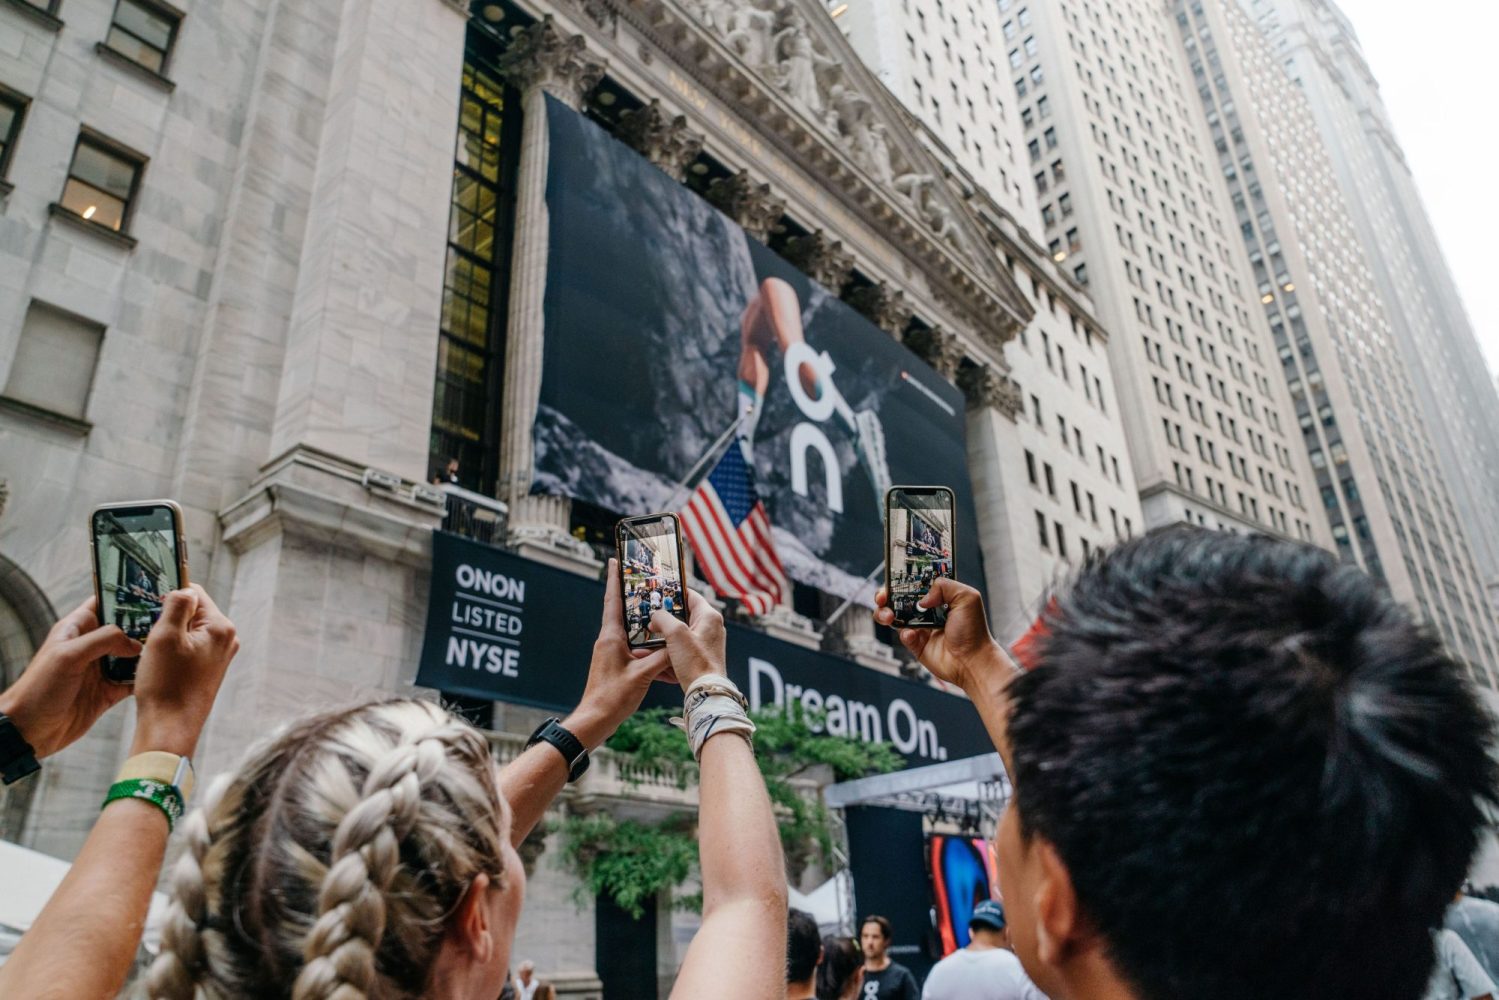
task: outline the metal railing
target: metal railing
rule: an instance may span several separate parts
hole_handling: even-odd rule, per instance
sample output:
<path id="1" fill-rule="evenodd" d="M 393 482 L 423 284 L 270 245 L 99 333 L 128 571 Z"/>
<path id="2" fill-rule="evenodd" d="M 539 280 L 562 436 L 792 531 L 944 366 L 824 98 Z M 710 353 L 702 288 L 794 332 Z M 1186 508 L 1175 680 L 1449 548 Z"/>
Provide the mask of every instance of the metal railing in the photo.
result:
<path id="1" fill-rule="evenodd" d="M 442 524 L 443 530 L 468 538 L 490 544 L 502 544 L 505 538 L 508 518 L 508 508 L 504 502 L 463 488 L 453 484 L 443 484 L 440 488 L 446 496 L 446 513 Z"/>

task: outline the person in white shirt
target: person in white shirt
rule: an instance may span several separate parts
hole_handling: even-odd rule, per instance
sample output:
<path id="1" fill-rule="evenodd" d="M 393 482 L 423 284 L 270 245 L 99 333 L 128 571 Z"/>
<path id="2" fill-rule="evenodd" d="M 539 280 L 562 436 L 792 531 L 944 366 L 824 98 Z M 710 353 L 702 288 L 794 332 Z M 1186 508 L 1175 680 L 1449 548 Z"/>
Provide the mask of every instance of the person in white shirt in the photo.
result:
<path id="1" fill-rule="evenodd" d="M 1473 954 L 1456 932 L 1444 928 L 1432 930 L 1437 959 L 1423 1000 L 1494 1000 L 1495 986 Z"/>
<path id="2" fill-rule="evenodd" d="M 517 971 L 516 987 L 518 1000 L 533 1000 L 541 981 L 535 975 L 535 963 L 527 959 L 518 966 Z"/>
<path id="3" fill-rule="evenodd" d="M 927 977 L 922 994 L 923 1000 L 1047 1000 L 1026 975 L 1018 958 L 1009 948 L 1007 925 L 1002 905 L 993 899 L 977 903 L 969 922 L 970 944 L 936 963 Z"/>

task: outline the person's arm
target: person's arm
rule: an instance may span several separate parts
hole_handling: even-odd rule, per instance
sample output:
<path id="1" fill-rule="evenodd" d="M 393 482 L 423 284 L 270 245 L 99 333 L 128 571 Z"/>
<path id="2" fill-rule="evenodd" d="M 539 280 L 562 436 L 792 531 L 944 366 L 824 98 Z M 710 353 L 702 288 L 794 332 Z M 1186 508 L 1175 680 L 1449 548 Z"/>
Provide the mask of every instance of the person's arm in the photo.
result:
<path id="1" fill-rule="evenodd" d="M 783 854 L 771 804 L 749 742 L 734 732 L 708 737 L 699 760 L 699 812 L 698 835 L 704 902 L 702 923 L 688 950 L 671 995 L 676 1000 L 711 996 L 725 1000 L 757 1000 L 785 995 L 787 895 Z M 724 625 L 721 615 L 696 592 L 686 591 L 691 627 L 662 612 L 652 617 L 652 626 L 665 637 L 672 667 L 684 691 L 701 675 L 713 673 L 726 677 Z"/>
<path id="2" fill-rule="evenodd" d="M 169 835 L 168 821 L 159 807 L 133 798 L 112 801 L 104 810 L 64 880 L 0 971 L 0 996 L 38 998 L 106 998 L 116 996 L 131 968 Z M 167 594 L 162 616 L 150 634 L 138 667 L 135 688 L 138 710 L 131 755 L 154 750 L 191 757 L 228 664 L 239 647 L 234 627 L 199 586 Z"/>
<path id="3" fill-rule="evenodd" d="M 594 646 L 585 690 L 577 708 L 560 723 L 592 753 L 612 735 L 619 725 L 639 707 L 652 682 L 670 666 L 665 649 L 631 651 L 625 634 L 620 588 L 615 558 L 608 561 L 602 623 Z M 548 744 L 536 744 L 500 770 L 500 790 L 512 809 L 511 845 L 518 846 L 533 829 L 567 781 L 568 767 L 560 752 Z"/>
<path id="4" fill-rule="evenodd" d="M 1006 688 L 1020 668 L 990 633 L 981 596 L 976 589 L 946 577 L 935 579 L 927 594 L 917 603 L 919 608 L 931 608 L 943 604 L 949 606 L 943 628 L 904 628 L 898 633 L 902 644 L 937 678 L 960 687 L 973 702 L 996 748 L 1003 747 L 1008 708 Z M 877 624 L 893 627 L 895 617 L 884 587 L 877 591 L 874 617 Z"/>

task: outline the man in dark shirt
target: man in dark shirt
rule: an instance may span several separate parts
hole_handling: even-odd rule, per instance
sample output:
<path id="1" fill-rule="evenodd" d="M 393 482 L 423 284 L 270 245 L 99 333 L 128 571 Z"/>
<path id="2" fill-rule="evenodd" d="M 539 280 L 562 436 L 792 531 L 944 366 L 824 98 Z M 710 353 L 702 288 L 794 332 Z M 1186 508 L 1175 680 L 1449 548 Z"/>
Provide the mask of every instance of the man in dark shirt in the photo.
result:
<path id="1" fill-rule="evenodd" d="M 861 923 L 860 942 L 865 958 L 863 987 L 860 1000 L 919 1000 L 918 984 L 909 969 L 891 960 L 887 953 L 892 937 L 891 922 L 883 916 L 869 915 Z"/>

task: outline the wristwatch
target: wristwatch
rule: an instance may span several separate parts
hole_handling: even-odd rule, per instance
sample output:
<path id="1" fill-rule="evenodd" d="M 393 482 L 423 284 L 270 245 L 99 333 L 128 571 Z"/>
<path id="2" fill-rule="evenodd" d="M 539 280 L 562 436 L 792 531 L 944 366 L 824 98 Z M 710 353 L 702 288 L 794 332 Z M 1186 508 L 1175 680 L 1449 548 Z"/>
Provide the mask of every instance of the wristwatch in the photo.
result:
<path id="1" fill-rule="evenodd" d="M 527 743 L 528 748 L 540 742 L 548 743 L 561 753 L 568 767 L 568 782 L 574 781 L 587 771 L 590 761 L 589 755 L 585 747 L 574 735 L 561 725 L 557 718 L 553 717 L 544 721 L 533 733 Z"/>
<path id="2" fill-rule="evenodd" d="M 26 741 L 12 720 L 4 714 L 0 714 L 0 774 L 3 774 L 3 783 L 8 785 L 40 769 L 33 747 Z"/>

